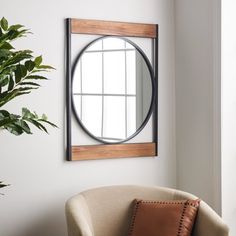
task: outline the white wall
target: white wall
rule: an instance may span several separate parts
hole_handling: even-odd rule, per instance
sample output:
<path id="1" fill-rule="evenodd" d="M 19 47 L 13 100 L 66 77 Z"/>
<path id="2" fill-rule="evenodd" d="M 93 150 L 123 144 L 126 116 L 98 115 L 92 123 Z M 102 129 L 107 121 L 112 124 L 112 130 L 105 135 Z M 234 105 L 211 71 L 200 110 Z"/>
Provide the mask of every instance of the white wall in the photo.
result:
<path id="1" fill-rule="evenodd" d="M 222 214 L 223 218 L 229 225 L 231 229 L 231 235 L 236 235 L 236 226 L 235 222 L 236 216 L 236 205 L 235 201 L 236 197 L 236 176 L 235 172 L 236 162 L 236 146 L 235 142 L 236 138 L 236 70 L 235 72 L 236 64 L 236 33 L 234 27 L 236 19 L 235 10 L 236 12 L 236 2 L 233 0 L 223 0 L 222 3 Z"/>
<path id="2" fill-rule="evenodd" d="M 9 0 L 2 3 L 0 12 L 12 23 L 21 23 L 30 28 L 35 33 L 17 44 L 17 48 L 30 48 L 37 54 L 43 54 L 46 63 L 53 65 L 58 69 L 50 74 L 51 80 L 45 83 L 42 88 L 31 95 L 14 101 L 9 108 L 19 113 L 21 106 L 26 106 L 33 110 L 47 113 L 51 120 L 56 122 L 60 128 L 56 130 L 50 129 L 50 135 L 42 134 L 35 130 L 35 134 L 31 136 L 16 137 L 6 134 L 0 134 L 0 179 L 12 184 L 9 188 L 4 191 L 6 196 L 0 196 L 0 235 L 9 236 L 66 236 L 66 231 L 64 215 L 64 204 L 67 198 L 85 189 L 97 186 L 116 184 L 151 184 L 176 187 L 175 133 L 175 96 L 174 77 L 175 73 L 174 58 L 174 11 L 173 0 L 142 0 L 138 1 L 132 0 L 102 0 L 98 1 L 86 0 L 35 1 L 27 0 L 23 1 Z M 86 18 L 136 22 L 159 23 L 160 27 L 159 102 L 159 158 L 122 159 L 94 161 L 72 162 L 66 162 L 64 154 L 64 105 L 65 101 L 64 38 L 64 21 L 65 17 Z"/>
<path id="3" fill-rule="evenodd" d="M 177 176 L 178 188 L 188 191 L 195 194 L 207 202 L 220 213 L 220 147 L 220 64 L 220 1 L 212 0 L 179 0 L 175 2 L 176 16 L 176 118 Z"/>

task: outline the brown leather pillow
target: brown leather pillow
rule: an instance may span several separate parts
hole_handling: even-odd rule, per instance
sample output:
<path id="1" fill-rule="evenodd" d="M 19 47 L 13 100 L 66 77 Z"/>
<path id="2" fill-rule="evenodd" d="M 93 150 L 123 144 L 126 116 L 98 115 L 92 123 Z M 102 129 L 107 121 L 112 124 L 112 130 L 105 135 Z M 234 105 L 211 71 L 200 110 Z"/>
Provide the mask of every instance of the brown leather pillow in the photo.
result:
<path id="1" fill-rule="evenodd" d="M 190 236 L 192 231 L 193 226 L 198 209 L 200 201 L 199 199 L 195 200 L 186 200 L 164 201 L 153 201 L 135 200 L 134 209 L 132 220 L 129 233 L 129 236 Z"/>

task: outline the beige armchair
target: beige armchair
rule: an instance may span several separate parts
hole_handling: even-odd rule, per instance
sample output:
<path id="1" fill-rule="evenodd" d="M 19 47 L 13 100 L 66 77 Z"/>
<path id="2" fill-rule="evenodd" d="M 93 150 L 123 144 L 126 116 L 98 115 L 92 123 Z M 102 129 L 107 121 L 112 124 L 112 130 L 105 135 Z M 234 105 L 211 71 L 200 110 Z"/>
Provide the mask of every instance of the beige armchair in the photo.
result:
<path id="1" fill-rule="evenodd" d="M 131 186 L 112 186 L 108 187 L 103 187 L 86 191 L 75 196 L 68 200 L 66 204 L 66 213 L 68 229 L 68 236 L 124 236 L 128 235 L 128 230 L 132 213 L 131 203 L 135 198 L 149 200 L 171 200 L 192 199 L 196 199 L 196 196 L 185 192 L 167 188 L 157 187 Z M 223 222 L 221 218 L 203 201 L 201 202 L 193 232 L 193 236 L 228 236 L 228 227 Z"/>

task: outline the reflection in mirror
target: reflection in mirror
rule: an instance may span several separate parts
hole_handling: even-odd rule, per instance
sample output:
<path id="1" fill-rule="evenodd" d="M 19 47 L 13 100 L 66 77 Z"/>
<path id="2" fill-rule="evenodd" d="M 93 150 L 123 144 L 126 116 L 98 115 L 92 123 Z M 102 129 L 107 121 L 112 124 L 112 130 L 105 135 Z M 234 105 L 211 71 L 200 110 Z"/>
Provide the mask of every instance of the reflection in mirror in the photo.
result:
<path id="1" fill-rule="evenodd" d="M 73 105 L 76 117 L 84 129 L 93 137 L 104 142 L 111 143 L 117 143 L 125 141 L 140 131 L 144 123 L 150 115 L 153 96 L 152 91 L 152 78 L 148 61 L 135 46 L 126 40 L 121 38 L 109 37 L 104 37 L 95 41 L 85 49 L 75 62 L 73 74 Z"/>

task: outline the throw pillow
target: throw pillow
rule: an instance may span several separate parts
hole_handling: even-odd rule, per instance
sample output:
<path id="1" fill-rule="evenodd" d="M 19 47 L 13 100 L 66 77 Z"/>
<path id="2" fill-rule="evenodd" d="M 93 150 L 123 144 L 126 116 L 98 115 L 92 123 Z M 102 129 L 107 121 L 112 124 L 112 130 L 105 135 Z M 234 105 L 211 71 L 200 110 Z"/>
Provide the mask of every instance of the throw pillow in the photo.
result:
<path id="1" fill-rule="evenodd" d="M 162 201 L 155 201 L 135 200 L 134 205 L 134 210 L 130 227 L 129 236 L 191 236 L 191 234 L 194 223 L 200 202 L 199 198 L 196 200 L 184 200 Z"/>

